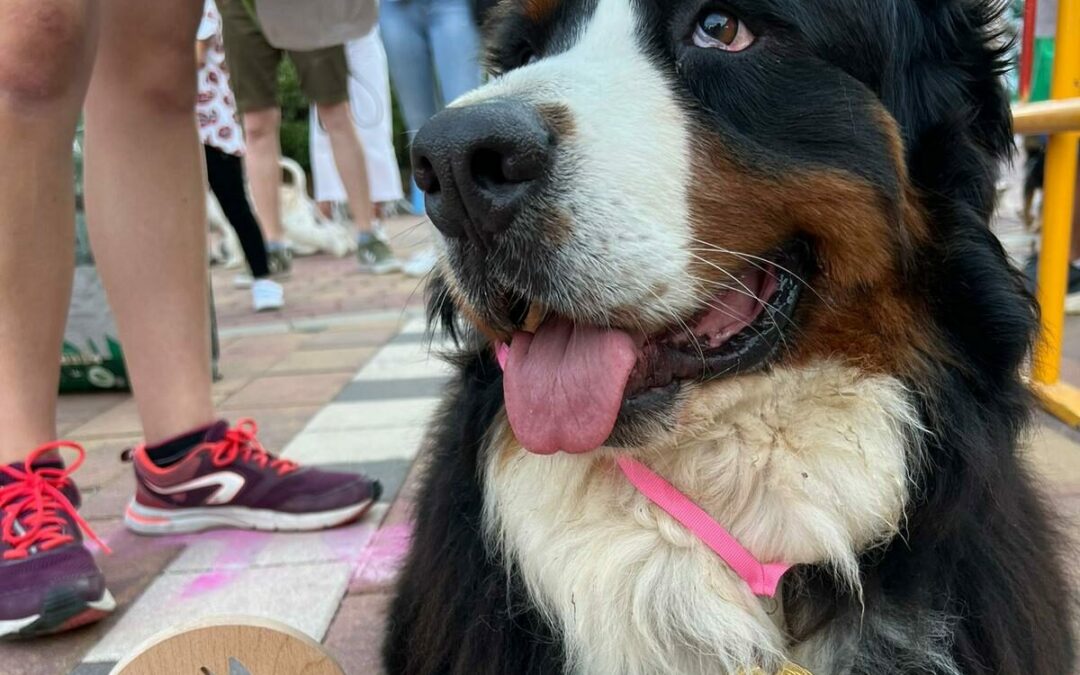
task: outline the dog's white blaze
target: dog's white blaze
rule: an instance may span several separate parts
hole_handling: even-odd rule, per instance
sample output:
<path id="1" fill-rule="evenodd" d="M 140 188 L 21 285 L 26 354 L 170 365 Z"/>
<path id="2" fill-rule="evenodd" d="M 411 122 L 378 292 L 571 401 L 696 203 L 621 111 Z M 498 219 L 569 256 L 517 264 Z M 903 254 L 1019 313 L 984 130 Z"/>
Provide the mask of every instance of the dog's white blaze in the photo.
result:
<path id="1" fill-rule="evenodd" d="M 561 146 L 553 181 L 564 187 L 563 201 L 551 206 L 570 217 L 572 226 L 571 240 L 562 246 L 552 277 L 565 279 L 566 306 L 594 309 L 598 316 L 615 308 L 633 306 L 644 323 L 669 324 L 673 315 L 686 315 L 700 306 L 688 277 L 690 238 L 688 194 L 690 174 L 690 157 L 686 115 L 676 102 L 669 83 L 640 49 L 638 21 L 628 0 L 602 0 L 570 50 L 507 74 L 452 103 L 457 107 L 495 98 L 513 98 L 537 105 L 558 103 L 572 113 L 574 130 Z"/>
<path id="2" fill-rule="evenodd" d="M 531 594 L 565 638 L 574 672 L 586 674 L 735 673 L 758 665 L 772 673 L 787 656 L 782 612 L 774 602 L 756 599 L 742 580 L 696 538 L 639 494 L 612 464 L 610 450 L 588 455 L 543 457 L 520 451 L 499 454 L 513 436 L 502 426 L 502 438 L 494 438 L 485 470 L 485 524 L 488 536 L 517 565 Z M 825 364 L 796 370 L 786 369 L 709 385 L 688 397 L 672 437 L 634 453 L 724 524 L 759 560 L 795 563 L 825 563 L 858 591 L 857 554 L 896 535 L 903 516 L 920 430 L 910 394 L 893 377 L 868 376 L 853 368 Z"/>

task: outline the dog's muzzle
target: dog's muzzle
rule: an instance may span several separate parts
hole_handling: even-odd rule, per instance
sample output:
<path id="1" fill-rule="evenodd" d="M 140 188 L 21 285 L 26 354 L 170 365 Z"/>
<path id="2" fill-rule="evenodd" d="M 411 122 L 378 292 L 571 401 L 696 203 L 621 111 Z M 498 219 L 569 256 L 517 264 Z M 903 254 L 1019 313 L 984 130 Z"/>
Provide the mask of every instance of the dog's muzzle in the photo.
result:
<path id="1" fill-rule="evenodd" d="M 463 240 L 483 250 L 490 250 L 494 237 L 510 228 L 523 206 L 540 188 L 550 167 L 554 144 L 553 136 L 532 107 L 518 101 L 496 100 L 474 105 L 447 109 L 437 115 L 422 128 L 414 141 L 412 155 L 416 184 L 425 192 L 427 213 L 440 232 L 448 238 Z"/>

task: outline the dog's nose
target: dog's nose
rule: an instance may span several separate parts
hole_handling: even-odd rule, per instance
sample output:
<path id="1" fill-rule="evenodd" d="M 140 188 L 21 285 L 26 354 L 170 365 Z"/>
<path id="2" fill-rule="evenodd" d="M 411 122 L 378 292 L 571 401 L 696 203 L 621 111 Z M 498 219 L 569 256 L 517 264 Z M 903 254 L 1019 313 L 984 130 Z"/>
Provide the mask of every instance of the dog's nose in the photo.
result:
<path id="1" fill-rule="evenodd" d="M 420 130 L 413 143 L 412 158 L 417 185 L 425 192 L 427 212 L 436 227 L 447 237 L 467 238 L 486 247 L 495 235 L 508 229 L 528 199 L 537 189 L 549 168 L 553 142 L 538 113 L 531 107 L 515 101 L 492 101 L 476 105 L 447 109 L 435 116 Z"/>

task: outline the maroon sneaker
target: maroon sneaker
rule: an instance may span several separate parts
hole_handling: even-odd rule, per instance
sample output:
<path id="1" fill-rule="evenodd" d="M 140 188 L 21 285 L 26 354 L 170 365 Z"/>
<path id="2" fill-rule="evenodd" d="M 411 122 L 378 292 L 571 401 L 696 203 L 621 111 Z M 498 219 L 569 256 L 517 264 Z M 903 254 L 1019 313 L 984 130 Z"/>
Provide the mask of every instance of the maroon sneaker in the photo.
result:
<path id="1" fill-rule="evenodd" d="M 381 484 L 358 474 L 336 473 L 301 467 L 295 463 L 271 455 L 256 440 L 256 424 L 247 418 L 231 429 L 223 420 L 208 430 L 205 441 L 177 464 L 164 468 L 156 466 L 150 459 L 143 444 L 129 453 L 135 467 L 137 490 L 125 513 L 126 526 L 136 533 L 151 535 L 195 532 L 215 528 L 232 528 L 293 531 L 317 530 L 339 526 L 360 518 L 381 496 Z"/>
<path id="2" fill-rule="evenodd" d="M 64 631 L 99 620 L 114 610 L 116 605 L 90 552 L 82 543 L 80 528 L 103 549 L 108 550 L 78 514 L 79 492 L 69 477 L 83 462 L 85 451 L 81 446 L 68 442 L 54 442 L 35 449 L 24 462 L 0 467 L 0 638 L 25 638 Z M 43 455 L 62 447 L 76 451 L 77 460 L 67 469 L 58 461 L 40 461 Z"/>

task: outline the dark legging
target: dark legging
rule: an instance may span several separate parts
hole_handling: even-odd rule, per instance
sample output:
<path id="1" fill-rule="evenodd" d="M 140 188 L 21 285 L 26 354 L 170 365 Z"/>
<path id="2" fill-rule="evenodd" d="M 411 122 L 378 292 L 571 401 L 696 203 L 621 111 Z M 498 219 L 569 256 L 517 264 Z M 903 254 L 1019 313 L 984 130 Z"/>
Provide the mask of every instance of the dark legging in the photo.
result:
<path id="1" fill-rule="evenodd" d="M 211 189 L 219 202 L 223 212 L 238 236 L 253 277 L 257 279 L 267 277 L 269 273 L 265 240 L 249 203 L 245 189 L 244 176 L 241 159 L 209 145 L 204 145 L 208 178 Z"/>

